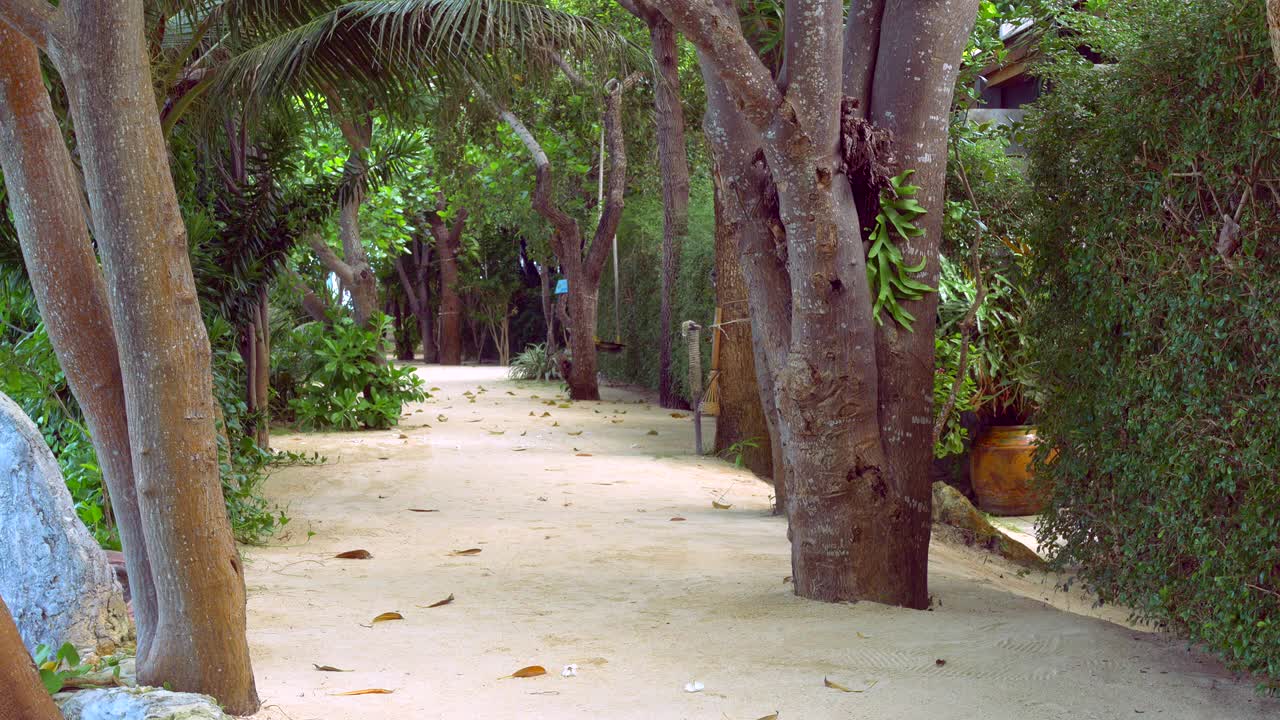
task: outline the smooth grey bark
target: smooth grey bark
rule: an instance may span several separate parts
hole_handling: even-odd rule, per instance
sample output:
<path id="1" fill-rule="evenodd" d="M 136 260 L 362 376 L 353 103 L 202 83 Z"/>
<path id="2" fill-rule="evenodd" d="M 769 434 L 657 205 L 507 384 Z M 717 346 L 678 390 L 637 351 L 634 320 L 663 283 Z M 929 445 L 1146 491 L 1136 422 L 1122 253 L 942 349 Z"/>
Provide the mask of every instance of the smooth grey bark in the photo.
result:
<path id="1" fill-rule="evenodd" d="M 81 185 L 43 82 L 36 46 L 0 20 L 0 160 L 28 276 L 49 337 L 72 392 L 82 410 L 110 498 L 125 555 L 135 618 L 138 656 L 146 656 L 156 625 L 157 603 L 137 495 L 119 357 L 112 320 L 108 310 L 108 292 L 86 229 Z"/>
<path id="2" fill-rule="evenodd" d="M 153 641 L 138 663 L 140 682 L 208 692 L 238 714 L 252 714 L 259 707 L 245 634 L 245 595 L 242 569 L 223 503 L 219 473 L 209 347 L 188 256 L 186 233 L 178 207 L 152 86 L 143 0 L 118 0 L 109 4 L 78 0 L 65 0 L 50 11 L 38 33 L 29 36 L 47 52 L 66 87 L 105 276 L 123 382 L 129 434 L 145 542 L 153 573 L 158 609 Z M 0 19 L 12 19 L 10 2 L 0 5 Z"/>
<path id="3" fill-rule="evenodd" d="M 750 220 L 741 236 L 743 270 L 748 283 L 762 392 L 775 400 L 778 434 L 785 471 L 795 590 L 801 596 L 830 601 L 864 599 L 916 608 L 928 606 L 929 477 L 934 294 L 907 306 L 920 319 L 913 334 L 889 325 L 879 330 L 872 314 L 857 206 L 877 198 L 856 196 L 846 168 L 854 148 L 845 147 L 840 130 L 847 113 L 864 116 L 894 132 L 894 148 L 904 168 L 915 168 L 925 207 L 940 209 L 948 110 L 963 45 L 976 14 L 977 0 L 924 0 L 914 3 L 886 3 L 877 20 L 874 6 L 855 5 L 847 26 L 838 0 L 793 0 L 785 5 L 784 71 L 775 79 L 743 37 L 734 4 L 709 0 L 653 0 L 653 4 L 698 48 L 708 81 L 709 137 L 729 195 L 737 196 L 735 212 Z M 903 247 L 908 264 L 923 256 L 930 263 L 923 280 L 936 281 L 939 211 L 927 215 L 926 234 Z M 846 87 L 870 96 L 845 102 Z M 857 185 L 865 195 L 879 192 Z"/>

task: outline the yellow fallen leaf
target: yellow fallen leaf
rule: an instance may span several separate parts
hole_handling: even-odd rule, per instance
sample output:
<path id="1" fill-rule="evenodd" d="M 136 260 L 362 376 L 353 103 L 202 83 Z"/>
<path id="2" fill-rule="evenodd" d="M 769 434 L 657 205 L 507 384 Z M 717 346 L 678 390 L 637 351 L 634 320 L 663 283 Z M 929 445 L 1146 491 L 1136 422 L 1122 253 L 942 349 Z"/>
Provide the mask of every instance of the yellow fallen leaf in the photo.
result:
<path id="1" fill-rule="evenodd" d="M 551 416 L 549 412 L 545 412 L 545 411 L 539 416 L 542 417 L 549 417 Z"/>
<path id="2" fill-rule="evenodd" d="M 852 690 L 845 686 L 830 680 L 829 678 L 824 677 L 824 686 L 829 688 L 848 693 L 854 692 Z"/>
<path id="3" fill-rule="evenodd" d="M 826 687 L 848 693 L 863 693 L 875 686 L 878 681 L 874 680 L 870 681 L 866 688 L 854 690 L 824 677 L 824 684 Z"/>
<path id="4" fill-rule="evenodd" d="M 778 720 L 779 716 L 778 712 L 774 713 L 757 719 L 758 720 Z"/>
<path id="5" fill-rule="evenodd" d="M 375 624 L 381 622 L 399 620 L 404 620 L 403 616 L 397 612 L 384 612 L 375 617 L 371 622 Z"/>
<path id="6" fill-rule="evenodd" d="M 716 501 L 713 500 L 712 504 L 713 508 L 722 510 L 726 510 L 731 508 L 733 504 L 727 504 Z"/>
<path id="7" fill-rule="evenodd" d="M 538 665 L 533 665 L 522 668 L 507 676 L 497 679 L 522 678 L 527 678 L 539 676 L 546 674 L 546 669 Z"/>
<path id="8" fill-rule="evenodd" d="M 573 436 L 577 436 L 582 435 L 583 431 L 579 430 L 581 431 L 573 431 L 567 432 L 568 435 Z"/>
<path id="9" fill-rule="evenodd" d="M 377 694 L 392 694 L 395 690 L 391 690 L 379 688 L 370 688 L 366 689 L 358 690 L 332 694 L 332 696 L 353 696 Z"/>
<path id="10" fill-rule="evenodd" d="M 505 430 L 488 430 L 488 433 L 492 435 L 501 435 L 505 434 Z"/>
<path id="11" fill-rule="evenodd" d="M 558 406 L 559 408 L 564 409 L 570 408 L 572 406 L 568 403 L 559 403 Z"/>
<path id="12" fill-rule="evenodd" d="M 438 387 L 432 387 L 428 389 L 430 390 L 428 391 L 435 392 L 440 390 L 440 388 Z"/>
<path id="13" fill-rule="evenodd" d="M 683 413 L 674 412 L 670 414 L 670 416 L 677 419 L 681 419 L 687 417 L 687 415 Z"/>
<path id="14" fill-rule="evenodd" d="M 373 556 L 366 550 L 360 549 L 341 552 L 333 557 L 340 559 L 369 559 Z"/>
<path id="15" fill-rule="evenodd" d="M 437 417 L 438 422 L 447 422 L 448 419 L 446 415 L 440 414 Z"/>
<path id="16" fill-rule="evenodd" d="M 456 550 L 450 553 L 451 556 L 471 556 L 476 555 L 482 552 L 482 548 L 468 548 L 470 549 Z"/>

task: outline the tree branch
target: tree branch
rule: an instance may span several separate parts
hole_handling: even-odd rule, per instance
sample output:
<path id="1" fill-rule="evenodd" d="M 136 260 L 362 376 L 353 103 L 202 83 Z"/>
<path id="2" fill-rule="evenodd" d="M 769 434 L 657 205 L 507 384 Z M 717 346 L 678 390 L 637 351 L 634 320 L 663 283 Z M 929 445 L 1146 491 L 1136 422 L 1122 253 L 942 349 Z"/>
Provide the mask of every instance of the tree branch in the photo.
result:
<path id="1" fill-rule="evenodd" d="M 557 52 L 551 50 L 549 54 L 554 63 L 559 67 L 572 84 L 581 89 L 585 89 L 587 84 L 583 77 Z"/>
<path id="2" fill-rule="evenodd" d="M 547 155 L 529 130 L 513 112 L 495 104 L 500 117 L 512 130 L 528 150 L 535 164 L 535 187 L 532 199 L 533 208 L 553 226 L 552 244 L 556 255 L 565 263 L 578 263 L 582 259 L 577 244 L 581 236 L 577 222 L 560 208 L 552 196 L 552 169 Z"/>
<path id="3" fill-rule="evenodd" d="M 843 94 L 858 100 L 856 116 L 866 120 L 869 116 L 873 81 L 879 50 L 880 34 L 886 0 L 852 0 L 846 23 L 843 59 Z"/>
<path id="4" fill-rule="evenodd" d="M 6 22 L 14 29 L 28 38 L 42 49 L 46 49 L 51 37 L 56 39 L 60 31 L 62 17 L 58 8 L 43 0 L 0 0 L 0 22 Z"/>
<path id="5" fill-rule="evenodd" d="M 594 274 L 602 270 L 621 219 L 625 196 L 627 164 L 624 135 L 621 124 L 622 94 L 640 77 L 640 73 L 634 73 L 623 81 L 611 80 L 606 85 L 604 128 L 608 152 L 608 166 L 604 205 L 590 246 L 587 251 L 587 269 Z"/>
<path id="6" fill-rule="evenodd" d="M 355 272 L 351 265 L 340 259 L 331 247 L 317 234 L 309 233 L 306 237 L 307 242 L 322 265 L 339 277 L 343 284 L 349 287 L 355 283 Z"/>
<path id="7" fill-rule="evenodd" d="M 422 310 L 419 299 L 407 271 L 406 266 L 409 260 L 409 256 L 405 255 L 400 255 L 394 264 L 406 295 L 410 303 L 411 309 L 415 316 L 421 314 Z"/>
<path id="8" fill-rule="evenodd" d="M 666 17 L 702 54 L 722 80 L 751 123 L 759 129 L 764 129 L 783 100 L 783 95 L 775 83 L 770 72 L 743 36 L 737 17 L 727 15 L 713 4 L 712 0 L 652 0 L 652 5 Z"/>

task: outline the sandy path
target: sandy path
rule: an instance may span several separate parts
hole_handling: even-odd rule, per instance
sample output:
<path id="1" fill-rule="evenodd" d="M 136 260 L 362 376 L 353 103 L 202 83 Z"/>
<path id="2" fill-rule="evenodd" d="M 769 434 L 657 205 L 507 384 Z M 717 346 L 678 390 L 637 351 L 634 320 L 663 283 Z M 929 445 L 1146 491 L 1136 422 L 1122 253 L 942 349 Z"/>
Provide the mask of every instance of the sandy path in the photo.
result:
<path id="1" fill-rule="evenodd" d="M 935 545 L 930 567 L 936 610 L 920 613 L 873 605 L 821 605 L 791 595 L 785 523 L 767 515 L 769 487 L 719 461 L 689 457 L 690 424 L 616 389 L 602 403 L 542 404 L 558 393 L 553 385 L 507 382 L 499 368 L 429 368 L 419 371 L 438 391 L 391 432 L 276 436 L 279 448 L 321 452 L 330 465 L 283 470 L 269 481 L 269 495 L 288 506 L 293 521 L 283 546 L 248 550 L 250 636 L 265 718 L 320 719 L 513 718 L 693 718 L 751 720 L 779 711 L 782 720 L 987 718 L 1029 720 L 1150 717 L 1207 719 L 1280 717 L 1280 702 L 1267 700 L 1182 643 L 1062 609 L 1091 612 L 1083 599 L 1053 591 L 1051 579 L 1017 574 L 966 549 Z M 551 675 L 532 679 L 497 679 L 532 663 L 546 666 Z M 391 694 L 335 698 L 334 693 L 372 687 L 394 689 Z M 371 560 L 334 560 L 333 553 L 358 548 L 370 550 Z M 400 611 L 406 619 L 363 627 L 383 611 Z M 865 693 L 846 693 L 823 687 L 823 676 Z M 580 664 L 578 678 L 559 677 L 566 663 Z M 687 695 L 681 686 L 696 678 L 706 691 Z M 311 663 L 334 665 L 352 673 L 316 672 Z M 457 599 L 443 608 L 422 608 L 451 594 Z M 482 548 L 478 556 L 449 556 L 464 548 Z M 710 507 L 723 492 L 730 511 Z"/>

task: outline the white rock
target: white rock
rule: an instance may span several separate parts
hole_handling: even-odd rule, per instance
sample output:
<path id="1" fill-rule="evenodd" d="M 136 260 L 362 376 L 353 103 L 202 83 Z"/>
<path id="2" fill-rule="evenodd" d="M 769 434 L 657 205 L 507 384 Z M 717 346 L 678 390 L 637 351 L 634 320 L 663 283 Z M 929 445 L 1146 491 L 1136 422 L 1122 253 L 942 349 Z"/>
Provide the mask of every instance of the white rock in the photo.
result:
<path id="1" fill-rule="evenodd" d="M 564 667 L 562 674 L 563 677 L 576 677 L 579 667 L 577 664 L 569 664 Z"/>
<path id="2" fill-rule="evenodd" d="M 110 650 L 131 637 L 132 631 L 121 589 L 105 555 L 76 514 L 73 502 L 56 461 L 36 426 L 11 399 L 0 393 L 0 595 L 7 604 L 29 652 L 41 643 L 55 648 L 69 642 L 81 648 Z"/>
<path id="3" fill-rule="evenodd" d="M 699 681 L 692 681 L 685 684 L 684 691 L 688 693 L 695 693 L 700 692 L 706 688 L 703 683 Z"/>
<path id="4" fill-rule="evenodd" d="M 66 720 L 230 720 L 213 698 L 201 694 L 172 692 L 157 688 L 117 688 L 84 690 L 73 693 L 60 693 L 54 697 Z"/>

